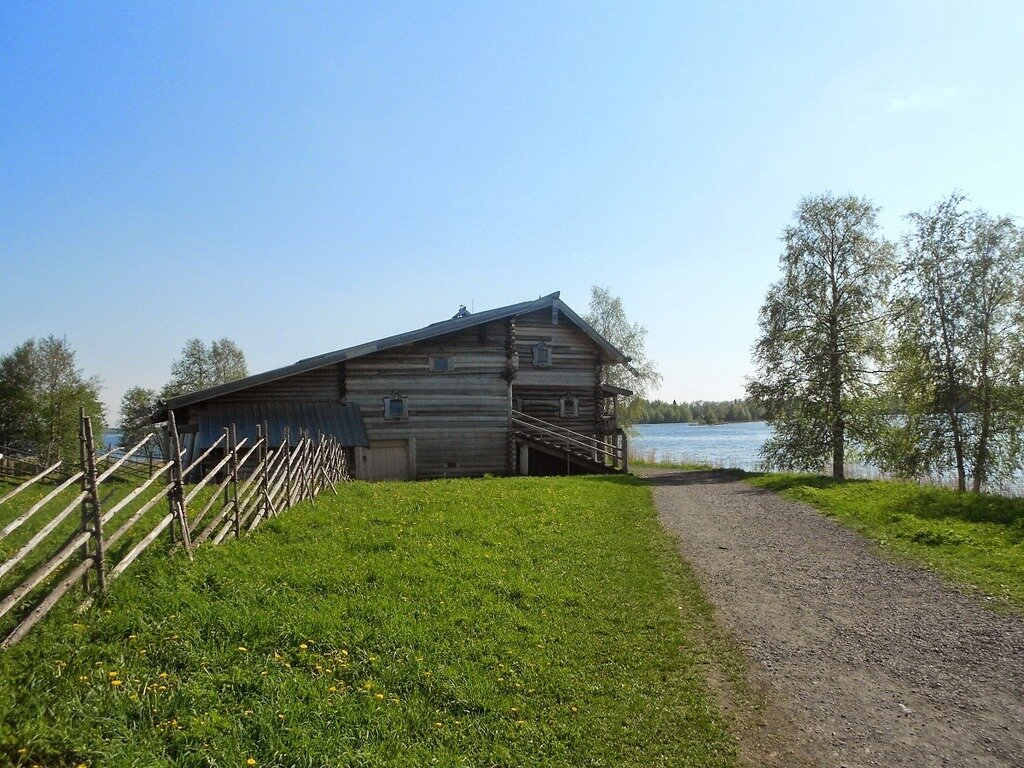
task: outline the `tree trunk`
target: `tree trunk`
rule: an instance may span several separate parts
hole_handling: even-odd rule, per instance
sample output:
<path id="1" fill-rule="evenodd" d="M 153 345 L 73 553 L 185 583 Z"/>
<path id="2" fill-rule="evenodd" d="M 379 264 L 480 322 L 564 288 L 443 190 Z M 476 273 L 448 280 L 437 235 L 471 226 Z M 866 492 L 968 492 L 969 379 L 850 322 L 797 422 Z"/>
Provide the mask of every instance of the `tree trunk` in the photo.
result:
<path id="1" fill-rule="evenodd" d="M 981 419 L 980 432 L 975 457 L 972 490 L 976 493 L 980 492 L 985 481 L 987 473 L 988 453 L 988 443 L 991 425 L 992 396 L 988 368 L 988 360 L 989 348 L 987 332 L 982 350 L 981 382 L 982 388 Z"/>
<path id="2" fill-rule="evenodd" d="M 963 442 L 960 422 L 955 403 L 951 403 L 951 405 L 949 413 L 953 435 L 953 444 L 957 474 L 957 488 L 958 492 L 962 492 L 966 491 L 966 477 Z"/>
<path id="3" fill-rule="evenodd" d="M 845 479 L 845 424 L 842 418 L 838 418 L 833 426 L 833 443 L 832 447 L 833 461 L 832 474 L 833 478 L 841 480 Z"/>

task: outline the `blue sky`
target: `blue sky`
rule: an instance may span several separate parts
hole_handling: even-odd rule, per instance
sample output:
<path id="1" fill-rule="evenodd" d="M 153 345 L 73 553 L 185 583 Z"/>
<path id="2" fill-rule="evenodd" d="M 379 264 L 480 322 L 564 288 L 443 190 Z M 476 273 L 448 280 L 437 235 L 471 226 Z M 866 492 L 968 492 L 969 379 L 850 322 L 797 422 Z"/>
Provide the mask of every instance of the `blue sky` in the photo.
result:
<path id="1" fill-rule="evenodd" d="M 126 386 L 161 386 L 186 338 L 228 336 L 242 344 L 253 372 L 451 316 L 462 302 L 481 310 L 555 291 L 582 313 L 593 283 L 608 284 L 649 332 L 649 350 L 664 372 L 663 398 L 716 399 L 742 395 L 759 303 L 777 272 L 780 234 L 802 196 L 828 190 L 866 195 L 881 207 L 887 233 L 898 237 L 902 216 L 958 189 L 993 212 L 1024 213 L 1024 5 L 1017 3 L 647 3 L 287 4 L 210 3 L 3 4 L 0 18 L 0 352 L 34 335 L 66 334 L 87 373 L 101 375 L 113 411 Z"/>

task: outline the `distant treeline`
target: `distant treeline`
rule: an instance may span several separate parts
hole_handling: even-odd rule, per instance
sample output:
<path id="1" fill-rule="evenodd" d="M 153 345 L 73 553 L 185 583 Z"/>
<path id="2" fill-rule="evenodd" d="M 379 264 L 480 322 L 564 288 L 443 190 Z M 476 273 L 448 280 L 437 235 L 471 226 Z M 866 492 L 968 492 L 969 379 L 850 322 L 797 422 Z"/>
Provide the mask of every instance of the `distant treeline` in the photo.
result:
<path id="1" fill-rule="evenodd" d="M 639 423 L 670 423 L 689 422 L 703 424 L 713 424 L 756 421 L 764 420 L 763 409 L 749 399 L 737 399 L 728 401 L 665 402 L 660 400 L 644 401 L 644 416 Z"/>

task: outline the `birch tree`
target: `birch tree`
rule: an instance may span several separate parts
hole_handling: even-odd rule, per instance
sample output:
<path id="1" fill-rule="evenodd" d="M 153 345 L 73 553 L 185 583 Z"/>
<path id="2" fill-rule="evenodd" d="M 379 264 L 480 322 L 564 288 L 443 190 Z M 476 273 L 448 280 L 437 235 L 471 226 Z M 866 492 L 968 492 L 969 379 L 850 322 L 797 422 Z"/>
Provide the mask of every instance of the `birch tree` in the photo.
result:
<path id="1" fill-rule="evenodd" d="M 630 358 L 629 366 L 605 366 L 605 383 L 630 389 L 635 393 L 620 403 L 619 423 L 626 428 L 639 422 L 643 414 L 646 396 L 661 383 L 661 376 L 655 364 L 646 353 L 646 327 L 629 321 L 620 297 L 613 295 L 608 287 L 592 286 L 589 311 L 585 319 L 595 330 Z"/>
<path id="2" fill-rule="evenodd" d="M 784 249 L 780 258 L 781 278 L 769 288 L 759 316 L 760 335 L 753 350 L 757 374 L 748 382 L 748 392 L 765 410 L 766 420 L 774 427 L 774 436 L 765 443 L 763 457 L 768 466 L 817 472 L 830 462 L 832 477 L 843 479 L 847 450 L 853 442 L 869 438 L 879 420 L 874 407 L 889 289 L 894 272 L 893 248 L 878 232 L 877 209 L 866 199 L 828 194 L 803 199 L 795 214 L 795 222 L 783 232 Z"/>
<path id="3" fill-rule="evenodd" d="M 97 377 L 86 377 L 77 364 L 75 353 L 65 338 L 52 336 L 28 340 L 0 359 L 0 444 L 38 456 L 46 463 L 61 459 L 67 462 L 77 460 L 79 452 L 79 408 L 84 407 L 88 416 L 93 418 L 94 434 L 101 438 L 104 427 L 104 408 L 99 398 L 100 382 Z"/>
<path id="4" fill-rule="evenodd" d="M 983 212 L 968 212 L 963 195 L 953 194 L 929 210 L 910 214 L 911 229 L 904 239 L 897 299 L 902 311 L 896 327 L 888 389 L 900 403 L 901 419 L 890 428 L 877 453 L 878 463 L 885 469 L 907 475 L 942 474 L 951 467 L 959 490 L 980 491 L 989 481 L 1006 478 L 1020 465 L 1020 437 L 1024 416 L 1019 357 L 1022 317 L 1024 260 L 1021 233 L 1008 217 L 995 218 Z"/>
<path id="5" fill-rule="evenodd" d="M 208 345 L 199 338 L 192 338 L 186 342 L 179 357 L 172 363 L 171 378 L 160 394 L 164 399 L 190 393 L 242 378 L 248 375 L 247 365 L 244 353 L 236 343 L 226 338 L 221 338 Z"/>

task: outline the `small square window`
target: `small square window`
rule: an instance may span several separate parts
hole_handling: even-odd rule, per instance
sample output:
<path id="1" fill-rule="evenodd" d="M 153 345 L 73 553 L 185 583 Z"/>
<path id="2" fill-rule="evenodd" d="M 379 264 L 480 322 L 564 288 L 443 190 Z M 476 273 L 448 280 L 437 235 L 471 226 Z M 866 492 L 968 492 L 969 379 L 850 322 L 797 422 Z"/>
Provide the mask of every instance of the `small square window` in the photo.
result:
<path id="1" fill-rule="evenodd" d="M 406 399 L 402 397 L 394 396 L 383 398 L 384 404 L 384 418 L 388 420 L 402 420 L 408 418 L 408 413 Z"/>
<path id="2" fill-rule="evenodd" d="M 579 417 L 579 398 L 567 395 L 560 398 L 560 417 Z"/>
<path id="3" fill-rule="evenodd" d="M 450 372 L 454 367 L 454 359 L 450 356 L 429 356 L 429 367 L 432 372 Z"/>
<path id="4" fill-rule="evenodd" d="M 532 347 L 533 355 L 533 363 L 535 367 L 542 367 L 544 368 L 552 366 L 552 351 L 550 346 L 542 341 Z"/>

